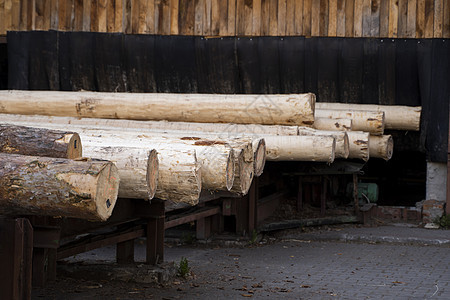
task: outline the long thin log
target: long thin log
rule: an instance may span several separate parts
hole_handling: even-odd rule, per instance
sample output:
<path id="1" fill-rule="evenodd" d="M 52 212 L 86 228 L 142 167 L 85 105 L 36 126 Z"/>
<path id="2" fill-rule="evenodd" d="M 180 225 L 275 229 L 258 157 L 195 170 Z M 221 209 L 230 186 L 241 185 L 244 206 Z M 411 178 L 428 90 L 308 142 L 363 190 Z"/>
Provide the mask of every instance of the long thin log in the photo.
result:
<path id="1" fill-rule="evenodd" d="M 199 94 L 113 93 L 79 92 L 38 91 L 0 91 L 0 113 L 23 114 L 34 114 L 60 116 L 139 120 L 160 120 L 194 122 L 230 123 L 249 124 L 286 125 L 312 125 L 314 120 L 315 95 L 310 93 L 306 94 L 272 95 L 233 95 Z"/>
<path id="2" fill-rule="evenodd" d="M 0 127 L 0 152 L 16 154 L 53 157 L 58 158 L 65 158 L 72 159 L 82 157 L 82 146 L 80 138 L 78 134 L 74 132 L 61 131 L 46 129 L 21 126 L 2 124 Z"/>
<path id="3" fill-rule="evenodd" d="M 369 149 L 370 157 L 379 158 L 381 158 L 387 161 L 391 159 L 393 154 L 393 150 L 394 144 L 392 136 L 390 135 L 375 136 L 371 135 L 369 138 L 370 142 L 369 143 Z"/>
<path id="4" fill-rule="evenodd" d="M 370 134 L 366 132 L 358 131 L 348 131 L 347 133 L 349 141 L 349 158 L 361 159 L 364 161 L 368 161 L 370 156 L 369 138 Z"/>
<path id="5" fill-rule="evenodd" d="M 308 135 L 313 136 L 331 136 L 335 138 L 336 142 L 335 154 L 335 158 L 341 158 L 346 159 L 349 155 L 349 140 L 346 131 L 329 131 L 317 130 L 305 127 L 299 127 L 298 130 L 300 136 Z"/>
<path id="6" fill-rule="evenodd" d="M 331 118 L 317 118 L 316 116 L 313 127 L 316 129 L 321 130 L 342 131 L 348 131 L 352 130 L 352 119 L 347 119 L 341 118 L 337 119 Z"/>
<path id="7" fill-rule="evenodd" d="M 159 163 L 156 149 L 148 149 L 141 147 L 108 146 L 96 145 L 88 143 L 84 148 L 84 156 L 91 158 L 99 158 L 106 159 L 115 163 L 118 169 L 120 178 L 119 197 L 124 198 L 129 198 L 151 200 L 155 195 L 157 187 L 159 168 Z"/>
<path id="8" fill-rule="evenodd" d="M 197 132 L 227 133 L 233 136 L 240 134 L 251 135 L 262 135 L 266 134 L 275 135 L 297 135 L 297 126 L 275 125 L 247 124 L 225 123 L 208 123 L 186 122 L 152 121 L 143 121 L 119 119 L 80 118 L 76 117 L 66 117 L 35 115 L 4 114 L 0 114 L 0 120 L 7 122 L 10 121 L 32 123 L 42 123 L 61 124 L 81 126 L 85 126 L 92 129 L 121 128 L 121 130 L 132 129 L 159 131 L 169 130 L 170 131 Z"/>
<path id="9" fill-rule="evenodd" d="M 267 151 L 267 160 L 272 161 L 318 161 L 330 163 L 334 161 L 336 142 L 334 138 L 330 136 L 265 136 Z"/>
<path id="10" fill-rule="evenodd" d="M 318 109 L 316 109 L 316 118 L 331 118 L 335 119 L 342 118 L 348 118 L 352 119 L 352 130 L 357 131 L 363 131 L 368 132 L 374 135 L 379 135 L 383 134 L 385 125 L 384 124 L 384 112 L 370 111 L 344 110 Z"/>
<path id="11" fill-rule="evenodd" d="M 119 179 L 118 171 L 113 163 L 105 161 L 77 161 L 60 158 L 53 158 L 0 153 L 0 213 L 12 215 L 22 214 L 29 215 L 63 216 L 93 220 L 107 220 L 112 212 L 118 195 Z"/>
<path id="12" fill-rule="evenodd" d="M 416 131 L 420 130 L 420 122 L 421 112 L 422 108 L 420 107 L 381 105 L 363 104 L 355 104 L 333 103 L 316 103 L 316 108 L 319 109 L 348 110 L 370 110 L 375 111 L 384 112 L 385 116 L 385 129 L 408 130 L 412 130 Z"/>

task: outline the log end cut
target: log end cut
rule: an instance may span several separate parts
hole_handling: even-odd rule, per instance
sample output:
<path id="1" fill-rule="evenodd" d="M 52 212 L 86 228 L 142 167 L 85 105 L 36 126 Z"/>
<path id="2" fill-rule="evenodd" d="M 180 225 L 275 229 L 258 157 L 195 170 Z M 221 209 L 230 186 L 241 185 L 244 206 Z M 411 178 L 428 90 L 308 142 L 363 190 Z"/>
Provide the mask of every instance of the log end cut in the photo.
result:
<path id="1" fill-rule="evenodd" d="M 69 159 L 73 159 L 82 157 L 82 148 L 81 139 L 78 133 L 72 133 L 68 134 L 65 134 L 63 139 L 63 143 L 67 143 L 67 158 Z"/>
<path id="2" fill-rule="evenodd" d="M 255 168 L 254 172 L 257 177 L 261 175 L 262 175 L 265 166 L 266 158 L 266 146 L 265 139 L 261 138 L 262 139 L 255 139 L 253 143 L 254 157 L 254 164 Z"/>
<path id="3" fill-rule="evenodd" d="M 226 187 L 229 192 L 233 186 L 235 175 L 235 160 L 234 151 L 231 149 L 230 149 L 226 167 Z"/>
<path id="4" fill-rule="evenodd" d="M 148 190 L 149 198 L 147 199 L 151 199 L 155 196 L 157 187 L 159 172 L 159 162 L 158 157 L 157 150 L 153 149 L 149 151 L 149 154 L 147 162 L 147 169 L 146 178 Z"/>
<path id="5" fill-rule="evenodd" d="M 119 175 L 118 170 L 114 163 L 110 162 L 106 163 L 102 162 L 102 167 L 95 176 L 86 176 L 86 174 L 70 173 L 62 173 L 57 176 L 59 180 L 62 180 L 69 184 L 77 195 L 89 195 L 91 196 L 85 199 L 89 201 L 83 201 L 73 202 L 73 205 L 77 206 L 81 209 L 85 206 L 90 206 L 91 210 L 92 220 L 99 220 L 106 221 L 111 215 L 117 199 L 119 187 Z M 94 204 L 96 208 L 92 208 Z"/>

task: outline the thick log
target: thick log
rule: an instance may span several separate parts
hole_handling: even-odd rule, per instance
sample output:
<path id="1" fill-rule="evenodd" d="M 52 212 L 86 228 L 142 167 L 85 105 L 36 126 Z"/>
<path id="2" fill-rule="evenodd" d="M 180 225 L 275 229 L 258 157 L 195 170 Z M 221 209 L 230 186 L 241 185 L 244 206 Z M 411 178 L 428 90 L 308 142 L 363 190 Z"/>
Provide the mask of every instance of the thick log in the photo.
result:
<path id="1" fill-rule="evenodd" d="M 317 130 L 305 127 L 299 127 L 298 130 L 300 136 L 308 136 L 306 135 L 313 136 L 331 136 L 335 138 L 336 142 L 335 154 L 335 158 L 341 158 L 346 159 L 349 155 L 349 140 L 346 131 L 329 131 Z"/>
<path id="2" fill-rule="evenodd" d="M 118 169 L 120 178 L 119 193 L 119 197 L 124 198 L 142 199 L 149 200 L 155 196 L 157 186 L 159 170 L 159 163 L 156 149 L 147 149 L 142 147 L 106 146 L 96 145 L 88 143 L 84 148 L 84 153 L 85 157 L 106 159 L 115 163 Z"/>
<path id="3" fill-rule="evenodd" d="M 0 213 L 12 215 L 40 215 L 72 217 L 100 221 L 107 220 L 111 214 L 117 199 L 119 183 L 119 177 L 117 168 L 113 163 L 105 161 L 74 161 L 69 159 L 28 156 L 0 153 Z"/>
<path id="4" fill-rule="evenodd" d="M 21 126 L 4 124 L 0 126 L 0 152 L 15 154 L 61 158 L 65 158 L 72 159 L 82 157 L 82 146 L 80 138 L 78 134 L 74 132 L 61 131 L 46 129 Z"/>
<path id="5" fill-rule="evenodd" d="M 142 142 L 131 139 L 120 139 L 113 135 L 101 134 L 97 136 L 87 135 L 81 132 L 80 134 L 84 141 L 85 148 L 97 147 L 128 148 L 140 148 L 146 151 L 149 149 L 155 149 L 158 153 L 159 166 L 156 192 L 154 197 L 164 200 L 169 200 L 176 203 L 181 202 L 191 205 L 197 205 L 199 199 L 202 187 L 202 175 L 201 166 L 198 161 L 195 150 L 191 147 L 181 144 L 170 145 L 170 144 Z"/>
<path id="6" fill-rule="evenodd" d="M 352 130 L 357 131 L 363 131 L 368 132 L 374 135 L 382 135 L 384 131 L 384 112 L 368 111 L 346 110 L 317 109 L 315 113 L 317 118 L 333 118 L 331 119 L 347 118 L 352 119 Z"/>
<path id="7" fill-rule="evenodd" d="M 336 142 L 334 138 L 330 136 L 265 136 L 267 154 L 267 160 L 272 161 L 313 161 L 326 162 L 330 163 L 334 161 Z"/>
<path id="8" fill-rule="evenodd" d="M 366 132 L 358 131 L 348 131 L 347 133 L 349 141 L 349 154 L 348 158 L 362 159 L 364 161 L 368 161 L 370 156 L 369 138 L 370 134 Z"/>
<path id="9" fill-rule="evenodd" d="M 385 116 L 385 129 L 408 130 L 412 130 L 416 131 L 420 130 L 421 107 L 400 106 L 363 104 L 355 104 L 333 103 L 316 103 L 316 108 L 319 109 L 348 110 L 364 110 L 373 111 L 384 112 Z"/>
<path id="10" fill-rule="evenodd" d="M 316 129 L 320 130 L 341 131 L 348 131 L 352 130 L 352 119 L 347 119 L 341 118 L 337 119 L 331 118 L 315 118 L 314 125 L 312 126 Z"/>
<path id="11" fill-rule="evenodd" d="M 250 124 L 245 125 L 241 124 L 198 123 L 157 121 L 141 121 L 125 120 L 84 118 L 40 116 L 16 115 L 0 114 L 0 122 L 37 126 L 43 122 L 47 128 L 66 128 L 65 126 L 69 125 L 74 128 L 80 129 L 116 130 L 138 132 L 151 132 L 153 136 L 158 135 L 163 135 L 188 136 L 193 135 L 223 140 L 245 136 L 253 136 L 254 165 L 255 167 L 254 173 L 256 177 L 262 174 L 265 164 L 265 142 L 261 140 L 264 134 L 279 135 L 297 135 L 297 126 L 268 125 Z"/>
<path id="12" fill-rule="evenodd" d="M 386 161 L 391 159 L 393 154 L 393 150 L 394 144 L 392 136 L 390 135 L 375 136 L 371 135 L 369 138 L 369 149 L 370 157 L 379 158 L 386 160 Z"/>
<path id="13" fill-rule="evenodd" d="M 129 93 L 64 92 L 54 91 L 0 91 L 0 113 L 33 115 L 32 114 L 77 117 L 142 120 L 160 120 L 194 122 L 230 123 L 249 124 L 284 125 L 312 125 L 314 120 L 315 94 L 304 94 L 272 95 L 229 95 L 207 94 Z"/>

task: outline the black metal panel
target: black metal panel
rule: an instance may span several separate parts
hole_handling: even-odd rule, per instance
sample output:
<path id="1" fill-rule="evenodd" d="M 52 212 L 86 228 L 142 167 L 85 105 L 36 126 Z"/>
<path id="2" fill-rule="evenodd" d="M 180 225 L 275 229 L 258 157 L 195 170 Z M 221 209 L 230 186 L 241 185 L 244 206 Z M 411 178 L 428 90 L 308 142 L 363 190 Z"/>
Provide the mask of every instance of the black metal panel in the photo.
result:
<path id="1" fill-rule="evenodd" d="M 124 68 L 122 71 L 126 80 L 124 83 L 124 87 L 127 91 L 134 92 L 156 92 L 157 90 L 155 75 L 155 62 L 157 58 L 155 55 L 155 36 L 137 35 L 125 35 L 123 38 L 123 61 Z"/>
<path id="2" fill-rule="evenodd" d="M 378 83 L 379 99 L 378 103 L 382 105 L 394 105 L 396 102 L 396 68 L 396 44 L 395 40 L 391 39 L 381 39 L 379 44 L 378 55 Z"/>
<path id="3" fill-rule="evenodd" d="M 340 102 L 349 103 L 359 103 L 363 97 L 362 89 L 363 85 L 363 53 L 364 39 L 341 39 L 339 66 L 339 91 L 340 89 L 339 97 Z"/>
<path id="4" fill-rule="evenodd" d="M 417 61 L 417 49 L 418 41 L 414 39 L 406 39 L 402 40 L 397 40 L 396 47 L 396 60 L 395 64 L 396 76 L 396 91 L 395 104 L 400 105 L 408 105 L 415 106 L 420 105 L 419 86 L 419 79 Z"/>
<path id="5" fill-rule="evenodd" d="M 7 48 L 7 44 L 5 43 L 0 43 L 0 90 L 5 89 L 7 89 L 8 85 L 8 61 Z"/>
<path id="6" fill-rule="evenodd" d="M 335 102 L 339 100 L 339 82 L 338 78 L 339 74 L 339 39 L 335 38 L 321 38 L 317 40 L 317 65 L 313 67 L 317 69 L 317 85 L 318 91 L 316 95 L 318 101 L 327 102 Z"/>
<path id="7" fill-rule="evenodd" d="M 81 90 L 98 91 L 97 80 L 95 79 L 94 56 L 94 39 L 96 35 L 95 33 L 85 32 L 59 32 L 58 45 L 58 53 L 57 58 L 59 62 L 60 90 L 73 91 Z"/>
<path id="8" fill-rule="evenodd" d="M 239 72 L 240 88 L 240 92 L 246 94 L 261 94 L 263 90 L 261 84 L 261 82 L 258 49 L 258 43 L 256 38 L 237 38 L 236 46 L 237 60 L 237 64 Z"/>
<path id="9" fill-rule="evenodd" d="M 304 82 L 305 92 L 309 92 L 313 93 L 318 94 L 318 85 L 317 87 L 318 79 L 318 38 L 306 38 L 305 41 L 305 57 Z"/>
<path id="10" fill-rule="evenodd" d="M 279 56 L 278 45 L 280 41 L 280 37 L 267 37 L 264 39 L 257 39 L 258 56 L 257 69 L 255 69 L 259 72 L 260 80 L 260 85 L 261 89 L 258 93 L 267 94 L 275 94 L 280 93 L 280 79 L 279 60 Z"/>
<path id="11" fill-rule="evenodd" d="M 304 47 L 305 39 L 302 37 L 283 37 L 279 42 L 279 61 L 280 83 L 280 93 L 301 93 L 305 91 L 304 79 L 305 75 L 304 73 L 305 65 L 305 45 Z"/>
<path id="12" fill-rule="evenodd" d="M 125 92 L 129 90 L 128 85 L 128 81 L 126 75 L 126 69 L 122 44 L 124 35 L 115 33 L 117 34 L 112 34 L 104 35 L 98 34 L 94 36 L 94 41 L 93 56 L 95 80 L 98 91 L 103 92 L 115 91 L 120 92 Z"/>
<path id="13" fill-rule="evenodd" d="M 379 40 L 375 39 L 365 39 L 363 49 L 363 92 L 361 100 L 358 102 L 366 104 L 377 104 L 379 100 L 378 79 L 379 70 L 378 69 L 379 64 L 378 59 Z"/>

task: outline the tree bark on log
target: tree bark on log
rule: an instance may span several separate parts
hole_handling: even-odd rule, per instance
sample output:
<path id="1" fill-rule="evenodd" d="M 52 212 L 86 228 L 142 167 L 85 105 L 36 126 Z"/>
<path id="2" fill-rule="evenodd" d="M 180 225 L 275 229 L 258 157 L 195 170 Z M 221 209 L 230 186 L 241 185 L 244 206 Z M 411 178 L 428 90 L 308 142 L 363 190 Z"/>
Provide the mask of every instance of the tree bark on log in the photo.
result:
<path id="1" fill-rule="evenodd" d="M 346 159 L 349 155 L 349 140 L 346 131 L 327 131 L 317 130 L 305 127 L 299 127 L 298 130 L 300 136 L 331 136 L 335 138 L 336 142 L 335 154 L 335 158 L 341 158 Z"/>
<path id="2" fill-rule="evenodd" d="M 74 132 L 61 131 L 46 129 L 21 126 L 5 124 L 1 124 L 0 127 L 0 152 L 13 154 L 17 154 L 35 156 L 42 156 L 58 158 L 65 158 L 72 159 L 82 157 L 82 146 L 80 138 L 78 134 Z"/>
<path id="3" fill-rule="evenodd" d="M 156 149 L 147 149 L 143 147 L 103 146 L 99 146 L 88 143 L 84 149 L 84 156 L 91 158 L 102 158 L 114 162 L 117 166 L 120 178 L 119 193 L 119 197 L 124 198 L 142 199 L 149 200 L 155 196 L 157 186 L 159 170 L 159 163 Z"/>
<path id="4" fill-rule="evenodd" d="M 0 91 L 0 113 L 21 114 L 31 114 L 78 117 L 142 120 L 160 120 L 194 122 L 254 124 L 279 125 L 313 125 L 314 119 L 315 95 L 310 93 L 306 94 L 273 95 L 229 95 L 207 94 L 129 93 L 72 92 L 46 91 Z"/>
<path id="5" fill-rule="evenodd" d="M 316 108 L 319 109 L 348 110 L 364 110 L 373 111 L 384 112 L 385 116 L 385 129 L 406 130 L 411 130 L 416 131 L 420 130 L 421 107 L 400 106 L 363 104 L 356 104 L 334 103 L 322 103 L 316 103 Z"/>
<path id="6" fill-rule="evenodd" d="M 42 157 L 0 153 L 0 213 L 5 214 L 38 215 L 71 217 L 99 221 L 107 220 L 111 214 L 117 199 L 119 183 L 119 177 L 117 168 L 113 163 L 105 161 L 76 161 L 67 159 Z"/>
<path id="7" fill-rule="evenodd" d="M 347 118 L 352 119 L 352 131 L 363 131 L 368 132 L 374 135 L 382 135 L 384 131 L 384 112 L 368 111 L 346 110 L 317 109 L 315 113 L 317 118 L 334 118 L 332 119 Z"/>
<path id="8" fill-rule="evenodd" d="M 390 135 L 375 136 L 371 135 L 369 138 L 369 149 L 370 157 L 379 158 L 386 160 L 386 161 L 391 159 L 393 154 L 393 150 L 394 144 L 392 136 Z"/>
<path id="9" fill-rule="evenodd" d="M 334 138 L 330 136 L 265 136 L 267 154 L 267 160 L 272 161 L 317 161 L 330 163 L 334 161 L 336 142 Z"/>
<path id="10" fill-rule="evenodd" d="M 317 118 L 316 116 L 313 127 L 316 129 L 320 130 L 341 131 L 351 131 L 352 129 L 352 120 L 350 119 L 338 118 L 340 119 L 328 118 Z"/>
<path id="11" fill-rule="evenodd" d="M 366 132 L 358 131 L 348 131 L 347 133 L 349 141 L 349 158 L 361 159 L 364 161 L 368 161 L 370 156 L 369 145 L 370 143 L 369 138 L 370 134 Z"/>

